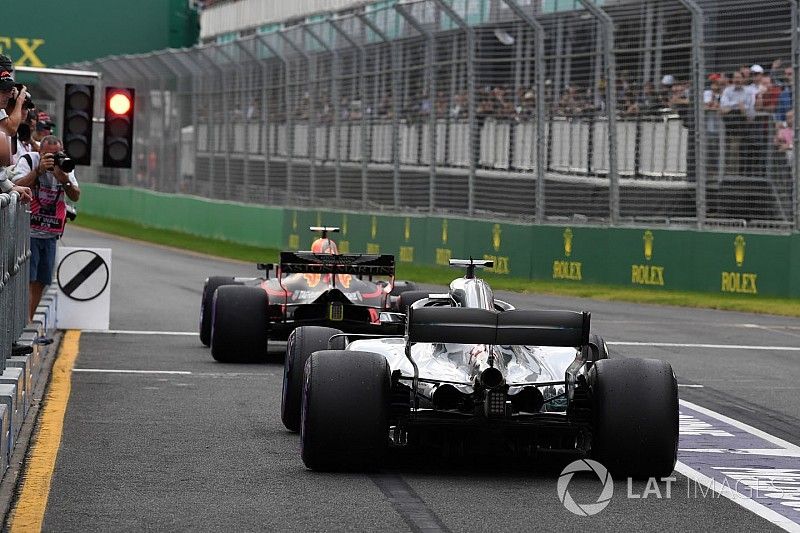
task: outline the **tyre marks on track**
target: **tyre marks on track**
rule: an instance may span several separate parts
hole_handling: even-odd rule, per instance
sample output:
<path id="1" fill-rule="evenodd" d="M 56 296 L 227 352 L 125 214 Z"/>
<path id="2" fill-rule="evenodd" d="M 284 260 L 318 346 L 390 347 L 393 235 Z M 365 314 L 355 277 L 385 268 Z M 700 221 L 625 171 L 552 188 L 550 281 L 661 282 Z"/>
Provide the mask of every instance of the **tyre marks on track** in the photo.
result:
<path id="1" fill-rule="evenodd" d="M 438 517 L 425 503 L 413 489 L 401 476 L 391 473 L 381 473 L 370 475 L 371 479 L 381 491 L 396 511 L 408 525 L 413 532 L 420 533 L 448 532 L 450 531 Z"/>

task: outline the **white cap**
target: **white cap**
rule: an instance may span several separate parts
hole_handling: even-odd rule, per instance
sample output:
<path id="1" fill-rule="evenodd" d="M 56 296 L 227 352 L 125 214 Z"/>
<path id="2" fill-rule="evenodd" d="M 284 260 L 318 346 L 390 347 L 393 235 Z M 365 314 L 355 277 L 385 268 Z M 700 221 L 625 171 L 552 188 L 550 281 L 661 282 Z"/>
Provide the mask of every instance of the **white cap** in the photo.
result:
<path id="1" fill-rule="evenodd" d="M 668 74 L 668 75 L 663 76 L 661 83 L 663 85 L 672 85 L 676 82 L 674 76 Z"/>
<path id="2" fill-rule="evenodd" d="M 752 73 L 764 73 L 764 70 L 762 66 L 757 64 L 755 64 L 750 67 L 751 74 Z"/>

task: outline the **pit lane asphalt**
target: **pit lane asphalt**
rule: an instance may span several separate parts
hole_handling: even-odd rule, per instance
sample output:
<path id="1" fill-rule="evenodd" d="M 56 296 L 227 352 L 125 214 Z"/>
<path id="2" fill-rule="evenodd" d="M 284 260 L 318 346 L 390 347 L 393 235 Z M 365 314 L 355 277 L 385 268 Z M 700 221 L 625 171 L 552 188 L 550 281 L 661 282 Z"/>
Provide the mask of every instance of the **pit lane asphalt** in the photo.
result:
<path id="1" fill-rule="evenodd" d="M 614 498 L 601 514 L 582 518 L 567 512 L 556 495 L 557 472 L 503 467 L 504 457 L 478 465 L 400 464 L 374 475 L 320 474 L 307 471 L 300 461 L 297 436 L 284 430 L 279 417 L 282 372 L 281 345 L 277 345 L 273 361 L 262 365 L 225 365 L 214 362 L 195 336 L 142 335 L 83 333 L 76 368 L 188 371 L 191 375 L 75 373 L 44 524 L 45 531 L 176 530 L 384 531 L 435 530 L 467 531 L 572 530 L 772 530 L 776 527 L 725 498 L 693 495 L 689 480 L 677 474 L 671 499 L 627 499 L 625 481 L 618 481 Z M 800 359 L 798 352 L 611 346 L 612 356 L 658 357 L 672 362 L 680 383 L 697 384 L 704 388 L 680 389 L 680 396 L 800 445 L 800 426 L 796 404 Z M 111 329 L 125 330 L 196 331 L 201 284 L 209 274 L 256 275 L 252 266 L 210 258 L 69 228 L 63 245 L 113 248 Z M 800 333 L 796 319 L 577 299 L 499 293 L 518 307 L 587 309 L 593 312 L 593 327 L 609 341 L 624 341 L 796 346 Z M 596 478 L 575 478 L 569 488 L 576 500 L 593 501 L 600 492 Z M 630 492 L 641 495 L 645 484 L 636 482 Z"/>

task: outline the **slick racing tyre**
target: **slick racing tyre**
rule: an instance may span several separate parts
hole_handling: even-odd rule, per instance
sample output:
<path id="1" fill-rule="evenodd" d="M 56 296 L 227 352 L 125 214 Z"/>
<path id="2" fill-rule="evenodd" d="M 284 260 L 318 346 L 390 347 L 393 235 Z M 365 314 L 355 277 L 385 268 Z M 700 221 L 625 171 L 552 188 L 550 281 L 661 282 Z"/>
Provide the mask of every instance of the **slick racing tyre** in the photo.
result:
<path id="1" fill-rule="evenodd" d="M 281 410 L 281 418 L 285 427 L 291 431 L 296 432 L 300 430 L 300 414 L 302 395 L 303 372 L 307 359 L 315 352 L 321 350 L 343 350 L 345 346 L 345 337 L 336 337 L 329 343 L 330 338 L 334 335 L 341 334 L 341 330 L 326 327 L 308 326 L 303 326 L 295 329 L 288 338 L 285 358 Z"/>
<path id="2" fill-rule="evenodd" d="M 607 346 L 603 338 L 596 334 L 590 334 L 589 340 L 587 357 L 588 361 L 597 361 L 603 359 L 608 359 L 608 353 Z"/>
<path id="3" fill-rule="evenodd" d="M 267 315 L 268 296 L 261 288 L 249 286 L 230 286 L 226 285 L 218 288 L 212 301 L 211 348 L 213 358 L 221 362 L 254 362 L 264 360 L 267 354 L 269 325 Z"/>
<path id="4" fill-rule="evenodd" d="M 395 281 L 391 292 L 390 293 L 391 296 L 398 296 L 405 292 L 412 291 L 419 291 L 418 285 L 414 282 L 410 281 L 399 280 Z"/>
<path id="5" fill-rule="evenodd" d="M 305 365 L 301 421 L 301 447 L 302 459 L 307 468 L 314 470 L 350 470 L 361 471 L 374 469 L 382 464 L 388 449 L 388 440 L 390 397 L 390 368 L 385 358 L 375 353 L 351 351 L 327 350 L 313 353 Z"/>
<path id="6" fill-rule="evenodd" d="M 418 301 L 429 297 L 429 293 L 425 291 L 407 291 L 402 293 L 401 293 L 397 302 L 397 310 L 402 313 L 406 313 L 409 306 Z"/>
<path id="7" fill-rule="evenodd" d="M 201 301 L 199 331 L 201 343 L 206 346 L 210 346 L 211 338 L 211 323 L 212 319 L 211 312 L 212 300 L 215 292 L 220 286 L 227 285 L 241 285 L 241 283 L 235 281 L 233 277 L 213 276 L 208 278 L 204 284 Z"/>
<path id="8" fill-rule="evenodd" d="M 593 400 L 594 435 L 592 449 L 592 457 L 608 468 L 615 476 L 641 478 L 669 476 L 673 471 L 677 458 L 679 422 L 677 381 L 670 365 L 659 359 L 601 359 L 594 364 L 589 376 Z"/>

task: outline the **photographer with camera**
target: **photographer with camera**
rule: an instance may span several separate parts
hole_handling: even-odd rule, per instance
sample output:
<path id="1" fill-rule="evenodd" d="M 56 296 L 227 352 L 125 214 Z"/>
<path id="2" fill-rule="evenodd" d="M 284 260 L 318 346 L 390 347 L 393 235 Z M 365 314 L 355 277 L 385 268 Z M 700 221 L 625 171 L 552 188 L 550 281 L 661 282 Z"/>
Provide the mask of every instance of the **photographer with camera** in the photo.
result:
<path id="1" fill-rule="evenodd" d="M 43 138 L 40 144 L 39 152 L 33 152 L 22 155 L 12 171 L 12 179 L 17 185 L 29 187 L 34 191 L 31 206 L 30 308 L 29 312 L 31 320 L 40 300 L 45 287 L 51 283 L 55 261 L 56 241 L 63 233 L 68 214 L 64 196 L 75 202 L 80 199 L 80 191 L 74 173 L 75 164 L 63 151 L 62 142 L 56 137 L 51 135 Z"/>
<path id="2" fill-rule="evenodd" d="M 15 83 L 10 71 L 10 60 L 5 56 L 0 55 L 0 193 L 16 192 L 20 194 L 23 201 L 31 201 L 31 192 L 28 187 L 16 185 L 11 181 L 9 174 L 10 166 L 13 162 L 14 149 L 12 139 L 13 133 L 9 133 L 12 129 L 6 109 L 16 94 Z M 17 109 L 15 103 L 13 109 Z M 12 128 L 16 132 L 16 127 Z"/>
<path id="3" fill-rule="evenodd" d="M 0 131 L 9 136 L 15 136 L 19 125 L 23 122 L 28 110 L 33 108 L 34 106 L 25 86 L 20 84 L 16 84 L 13 78 L 13 64 L 8 56 L 0 55 Z"/>

